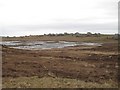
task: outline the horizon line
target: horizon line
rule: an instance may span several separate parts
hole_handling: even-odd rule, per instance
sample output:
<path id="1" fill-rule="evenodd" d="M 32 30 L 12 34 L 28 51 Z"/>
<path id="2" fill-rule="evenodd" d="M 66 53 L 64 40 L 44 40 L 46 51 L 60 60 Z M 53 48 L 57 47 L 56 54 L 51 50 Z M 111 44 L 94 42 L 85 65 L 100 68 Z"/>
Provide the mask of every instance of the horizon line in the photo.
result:
<path id="1" fill-rule="evenodd" d="M 45 35 L 52 34 L 56 34 L 54 35 L 61 34 L 65 34 L 65 33 L 69 34 L 73 34 L 77 33 L 82 34 L 87 34 L 89 32 L 84 33 L 78 33 L 80 32 L 71 33 L 65 32 L 63 33 L 49 33 L 39 34 L 35 34 L 23 35 L 0 35 L 0 37 L 16 37 L 29 36 L 36 36 L 43 35 L 47 34 Z M 104 33 L 96 32 L 94 33 L 90 32 L 92 34 L 98 34 L 99 33 L 103 35 L 109 35 L 120 34 L 118 33 Z"/>

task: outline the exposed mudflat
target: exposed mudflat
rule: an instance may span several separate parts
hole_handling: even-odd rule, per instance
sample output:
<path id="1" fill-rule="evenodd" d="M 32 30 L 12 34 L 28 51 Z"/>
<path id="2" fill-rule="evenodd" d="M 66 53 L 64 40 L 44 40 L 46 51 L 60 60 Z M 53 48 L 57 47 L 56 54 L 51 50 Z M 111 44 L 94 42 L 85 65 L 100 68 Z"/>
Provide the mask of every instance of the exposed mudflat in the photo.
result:
<path id="1" fill-rule="evenodd" d="M 38 76 L 39 78 L 44 77 L 55 77 L 70 78 L 75 79 L 82 80 L 86 82 L 92 82 L 103 83 L 109 80 L 111 80 L 117 82 L 117 75 L 118 65 L 117 61 L 118 59 L 118 55 L 117 51 L 118 47 L 117 43 L 105 43 L 101 45 L 103 46 L 93 46 L 83 45 L 71 47 L 67 47 L 59 49 L 60 48 L 56 49 L 36 50 L 27 50 L 15 49 L 4 46 L 3 47 L 2 51 L 3 61 L 2 60 L 3 67 L 2 65 L 3 73 L 3 78 L 11 77 L 12 78 L 21 77 L 25 77 Z"/>

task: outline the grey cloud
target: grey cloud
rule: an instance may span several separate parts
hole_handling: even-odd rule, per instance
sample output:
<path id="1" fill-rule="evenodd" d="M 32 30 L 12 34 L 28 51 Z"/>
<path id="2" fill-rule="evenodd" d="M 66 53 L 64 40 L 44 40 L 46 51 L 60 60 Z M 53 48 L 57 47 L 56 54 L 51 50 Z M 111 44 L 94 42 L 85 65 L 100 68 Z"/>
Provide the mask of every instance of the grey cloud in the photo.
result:
<path id="1" fill-rule="evenodd" d="M 117 29 L 117 22 L 112 22 L 114 23 L 111 22 L 109 23 L 97 23 L 99 24 L 95 23 L 96 24 L 90 23 L 63 23 L 59 24 L 61 23 L 55 24 L 51 24 L 37 25 L 25 25 L 17 26 L 13 27 L 15 26 L 11 27 L 12 28 L 18 28 L 22 30 L 23 29 L 33 30 L 33 29 L 37 30 L 38 29 L 83 29 L 81 28 L 85 29 L 89 29 L 88 28 L 99 30 L 100 29 L 107 29 L 105 30 L 113 29 Z"/>
<path id="2" fill-rule="evenodd" d="M 85 32 L 89 31 L 93 32 L 108 33 L 117 33 L 118 28 L 116 23 L 109 23 L 95 24 L 91 23 L 91 24 L 84 23 L 86 24 L 80 23 L 64 23 L 60 24 L 56 24 L 40 25 L 26 25 L 12 26 L 0 28 L 2 29 L 2 34 L 5 35 L 13 35 L 11 36 L 18 35 L 25 35 L 30 34 L 28 35 L 33 34 L 43 34 L 47 32 L 47 33 L 51 33 L 55 32 L 53 33 L 59 32 L 63 32 L 63 33 L 67 31 L 68 32 L 73 31 L 77 32 L 75 31 L 81 32 Z"/>

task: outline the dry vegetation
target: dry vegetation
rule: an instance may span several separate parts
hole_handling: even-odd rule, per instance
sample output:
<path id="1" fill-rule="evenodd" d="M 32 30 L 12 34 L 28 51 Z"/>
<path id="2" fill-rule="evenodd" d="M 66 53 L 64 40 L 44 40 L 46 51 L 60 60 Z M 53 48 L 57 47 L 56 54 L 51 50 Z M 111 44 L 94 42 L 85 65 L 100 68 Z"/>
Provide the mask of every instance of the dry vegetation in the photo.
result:
<path id="1" fill-rule="evenodd" d="M 50 88 L 54 87 L 57 88 L 61 87 L 64 88 L 68 87 L 73 88 L 101 88 L 109 88 L 118 87 L 117 78 L 118 63 L 117 62 L 118 55 L 117 48 L 118 50 L 117 40 L 112 39 L 112 36 L 91 37 L 85 37 L 65 36 L 47 36 L 37 37 L 31 36 L 33 37 L 17 38 L 19 37 L 13 38 L 3 38 L 3 40 L 48 40 L 57 41 L 61 40 L 70 41 L 75 41 L 96 42 L 101 42 L 104 44 L 100 47 L 90 46 L 81 46 L 69 47 L 60 49 L 42 50 L 35 50 L 37 51 L 31 50 L 22 50 L 14 49 L 7 47 L 3 47 L 2 52 L 3 50 L 3 62 L 2 60 L 3 68 L 2 66 L 3 72 L 3 86 L 4 88 L 8 87 L 12 88 L 14 87 L 25 88 L 29 87 L 46 88 Z"/>
<path id="2" fill-rule="evenodd" d="M 113 35 L 108 35 L 94 36 L 81 36 L 77 37 L 77 36 L 66 35 L 64 36 L 33 36 L 19 37 L 7 37 L 9 38 L 5 37 L 7 38 L 2 38 L 3 41 L 11 41 L 9 40 L 16 41 L 22 41 L 20 40 L 25 41 L 27 40 L 28 41 L 49 41 L 47 40 L 52 41 L 61 41 L 59 40 L 67 41 L 71 41 L 86 42 L 116 42 L 118 41 L 113 39 Z"/>

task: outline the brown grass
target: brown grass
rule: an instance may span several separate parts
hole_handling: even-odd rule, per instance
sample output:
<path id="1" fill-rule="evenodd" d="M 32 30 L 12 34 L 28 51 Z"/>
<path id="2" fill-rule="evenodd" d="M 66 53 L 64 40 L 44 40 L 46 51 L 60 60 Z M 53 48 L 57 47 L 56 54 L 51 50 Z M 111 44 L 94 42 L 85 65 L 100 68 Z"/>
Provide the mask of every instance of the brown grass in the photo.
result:
<path id="1" fill-rule="evenodd" d="M 118 88 L 118 84 L 117 83 L 110 80 L 105 82 L 106 83 L 101 84 L 93 82 L 87 82 L 79 80 L 73 79 L 63 78 L 59 78 L 55 77 L 57 78 L 47 77 L 39 78 L 36 76 L 32 77 L 24 77 L 12 78 L 14 79 L 10 78 L 5 78 L 7 79 L 2 81 L 4 81 L 3 84 L 3 88 Z"/>
<path id="2" fill-rule="evenodd" d="M 111 88 L 116 87 L 117 89 L 117 71 L 118 67 L 117 60 L 117 51 L 118 49 L 117 40 L 112 39 L 112 36 L 107 37 L 109 36 L 95 37 L 85 37 L 65 36 L 51 36 L 53 37 L 47 36 L 44 36 L 40 37 L 35 37 L 15 38 L 3 38 L 3 40 L 45 40 L 50 41 L 48 40 L 56 41 L 60 40 L 73 41 L 95 42 L 100 42 L 104 43 L 102 47 L 88 46 L 81 46 L 69 47 L 60 49 L 42 50 L 36 50 L 38 51 L 30 50 L 32 51 L 26 50 L 22 50 L 14 49 L 7 47 L 3 47 L 2 51 L 3 59 L 3 67 L 2 65 L 3 73 L 3 87 L 6 88 L 29 88 L 27 87 L 34 88 L 61 88 Z"/>
<path id="3" fill-rule="evenodd" d="M 62 40 L 67 41 L 72 41 L 87 42 L 116 42 L 118 41 L 111 38 L 114 36 L 110 35 L 103 35 L 99 37 L 91 36 L 84 36 L 80 37 L 72 36 L 32 36 L 21 38 L 23 37 L 16 37 L 2 38 L 3 41 L 16 40 L 14 41 L 19 40 L 17 41 L 22 40 L 24 40 L 27 41 L 25 40 L 30 41 L 38 41 L 36 40 L 44 41 L 48 41 L 46 40 L 53 41 L 58 41 Z"/>

